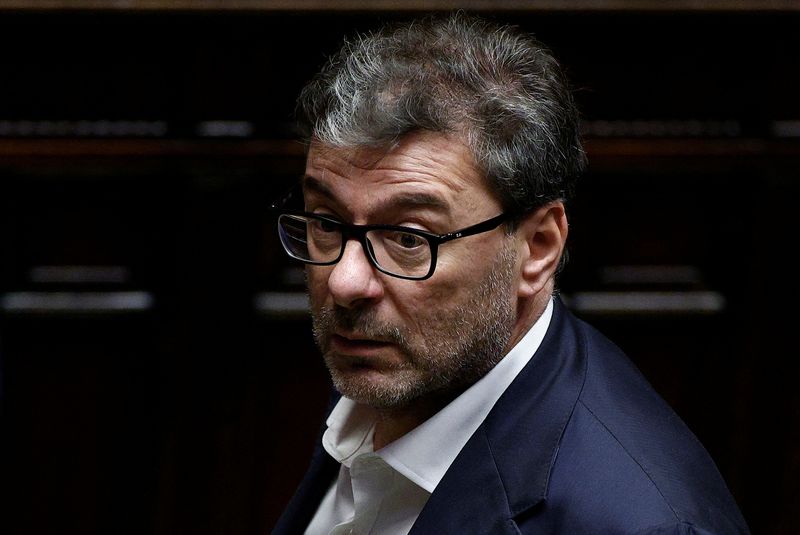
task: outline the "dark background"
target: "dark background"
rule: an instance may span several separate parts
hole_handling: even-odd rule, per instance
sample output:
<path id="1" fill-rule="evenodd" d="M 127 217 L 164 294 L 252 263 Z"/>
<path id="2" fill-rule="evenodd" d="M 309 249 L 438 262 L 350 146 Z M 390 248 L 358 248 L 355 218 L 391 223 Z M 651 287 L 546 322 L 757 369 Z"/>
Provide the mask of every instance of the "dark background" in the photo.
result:
<path id="1" fill-rule="evenodd" d="M 302 150 L 289 128 L 294 95 L 346 34 L 415 15 L 411 12 L 335 10 L 282 11 L 263 6 L 252 10 L 0 9 L 0 492 L 2 533 L 252 534 L 269 532 L 305 469 L 328 396 L 327 375 L 311 341 L 310 325 L 301 307 L 274 306 L 279 292 L 300 295 L 303 278 L 277 245 L 267 206 L 303 168 Z M 483 14 L 524 26 L 553 48 L 570 74 L 584 118 L 590 167 L 571 210 L 570 262 L 559 284 L 569 305 L 621 346 L 706 445 L 726 479 L 754 533 L 800 533 L 800 400 L 794 335 L 798 293 L 794 290 L 795 206 L 800 190 L 799 12 L 786 10 L 730 9 L 638 10 L 619 8 L 584 10 L 527 9 Z M 632 313 L 625 299 L 634 299 L 642 308 Z"/>

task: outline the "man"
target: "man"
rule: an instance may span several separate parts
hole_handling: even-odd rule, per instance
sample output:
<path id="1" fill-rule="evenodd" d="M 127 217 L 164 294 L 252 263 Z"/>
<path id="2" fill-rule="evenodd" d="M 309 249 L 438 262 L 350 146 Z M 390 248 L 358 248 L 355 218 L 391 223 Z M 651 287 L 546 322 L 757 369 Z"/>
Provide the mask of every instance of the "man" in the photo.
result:
<path id="1" fill-rule="evenodd" d="M 747 527 L 718 472 L 704 449 L 615 346 L 570 314 L 555 295 L 555 276 L 563 260 L 568 228 L 565 204 L 585 166 L 576 111 L 558 64 L 540 43 L 528 36 L 460 14 L 386 29 L 346 44 L 300 94 L 298 110 L 309 140 L 306 171 L 298 190 L 276 204 L 281 241 L 289 255 L 306 263 L 314 333 L 338 393 L 307 476 L 276 527 L 274 533 L 747 533 Z"/>

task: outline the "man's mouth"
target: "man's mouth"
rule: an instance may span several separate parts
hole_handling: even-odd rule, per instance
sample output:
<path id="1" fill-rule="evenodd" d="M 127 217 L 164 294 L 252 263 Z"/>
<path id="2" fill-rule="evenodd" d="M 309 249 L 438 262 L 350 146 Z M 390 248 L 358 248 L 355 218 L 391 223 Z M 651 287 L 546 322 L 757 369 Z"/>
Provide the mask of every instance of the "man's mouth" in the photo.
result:
<path id="1" fill-rule="evenodd" d="M 364 356 L 369 356 L 390 346 L 391 342 L 352 335 L 333 334 L 330 339 L 330 345 L 332 350 L 337 353 L 345 355 Z"/>

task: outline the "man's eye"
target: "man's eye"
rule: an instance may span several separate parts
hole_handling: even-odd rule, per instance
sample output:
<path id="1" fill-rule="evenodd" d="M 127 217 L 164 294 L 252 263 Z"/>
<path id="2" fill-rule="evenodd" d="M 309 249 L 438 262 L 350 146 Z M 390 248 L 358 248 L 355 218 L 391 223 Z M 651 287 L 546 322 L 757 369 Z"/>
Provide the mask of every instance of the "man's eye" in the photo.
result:
<path id="1" fill-rule="evenodd" d="M 324 220 L 320 220 L 319 223 L 319 227 L 322 231 L 327 232 L 332 232 L 337 230 L 338 226 L 334 223 L 330 221 Z"/>
<path id="2" fill-rule="evenodd" d="M 312 219 L 313 226 L 316 230 L 324 232 L 331 232 L 339 230 L 339 226 L 336 221 L 337 217 L 327 211 L 315 211 L 312 212 L 317 218 Z"/>
<path id="3" fill-rule="evenodd" d="M 413 234 L 403 233 L 398 233 L 394 240 L 400 245 L 405 248 L 413 248 L 418 247 L 424 245 L 425 240 L 420 237 Z"/>

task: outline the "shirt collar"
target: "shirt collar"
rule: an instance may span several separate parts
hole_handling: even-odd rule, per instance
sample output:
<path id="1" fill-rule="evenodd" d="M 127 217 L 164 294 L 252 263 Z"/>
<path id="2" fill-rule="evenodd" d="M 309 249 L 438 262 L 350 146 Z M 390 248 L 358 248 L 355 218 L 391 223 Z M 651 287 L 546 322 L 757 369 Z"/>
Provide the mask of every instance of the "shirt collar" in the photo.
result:
<path id="1" fill-rule="evenodd" d="M 349 468 L 354 458 L 361 454 L 373 451 L 373 437 L 375 425 L 375 411 L 366 405 L 358 404 L 349 398 L 341 397 L 326 421 L 327 428 L 322 437 L 322 445 L 331 457 Z"/>
<path id="2" fill-rule="evenodd" d="M 499 398 L 533 356 L 545 335 L 553 313 L 553 303 L 551 298 L 544 312 L 523 337 L 493 369 L 440 411 L 407 434 L 375 452 L 397 471 L 431 494 L 466 443 L 482 423 Z M 354 457 L 362 453 L 371 452 L 375 421 L 374 410 L 342 396 L 327 420 L 328 428 L 322 438 L 323 447 L 333 458 L 348 467 Z"/>

